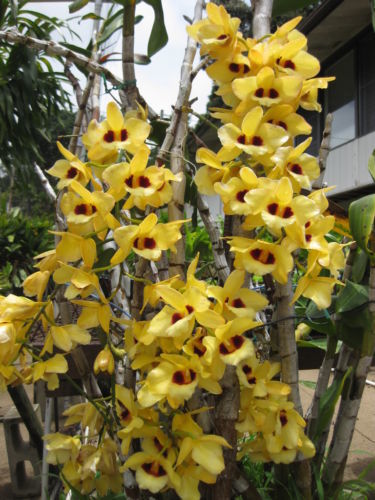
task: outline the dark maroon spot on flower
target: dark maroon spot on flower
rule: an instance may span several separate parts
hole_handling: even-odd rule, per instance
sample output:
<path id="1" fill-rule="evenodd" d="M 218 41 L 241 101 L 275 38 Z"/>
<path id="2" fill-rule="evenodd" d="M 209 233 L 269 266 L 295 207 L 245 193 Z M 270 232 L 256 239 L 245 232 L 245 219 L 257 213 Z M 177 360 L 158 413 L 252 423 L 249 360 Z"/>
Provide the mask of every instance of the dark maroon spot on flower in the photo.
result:
<path id="1" fill-rule="evenodd" d="M 241 335 L 237 335 L 223 342 L 219 345 L 219 351 L 222 355 L 226 355 L 231 354 L 237 350 L 240 349 L 243 344 L 245 340 L 244 337 L 240 336 Z"/>
<path id="2" fill-rule="evenodd" d="M 147 473 L 155 477 L 161 477 L 166 475 L 166 471 L 164 469 L 158 462 L 155 461 L 151 463 L 146 463 L 142 464 L 142 469 Z"/>
<path id="3" fill-rule="evenodd" d="M 286 130 L 288 130 L 287 124 L 283 121 L 280 121 L 276 124 Z"/>
<path id="4" fill-rule="evenodd" d="M 275 258 L 273 254 L 269 252 L 266 260 L 265 264 L 270 265 L 274 264 L 275 262 Z"/>
<path id="5" fill-rule="evenodd" d="M 219 40 L 223 40 L 229 37 L 227 36 L 229 35 L 223 34 L 220 35 L 216 38 Z"/>
<path id="6" fill-rule="evenodd" d="M 95 205 L 91 205 L 91 209 L 93 214 L 97 212 L 97 209 Z"/>
<path id="7" fill-rule="evenodd" d="M 237 138 L 237 142 L 244 145 L 245 143 L 246 145 L 246 136 L 243 134 L 241 135 Z"/>
<path id="8" fill-rule="evenodd" d="M 136 248 L 138 248 L 139 240 L 139 238 L 136 238 L 133 243 L 133 247 Z"/>
<path id="9" fill-rule="evenodd" d="M 285 219 L 289 218 L 294 215 L 293 210 L 289 207 L 285 207 L 282 217 Z"/>
<path id="10" fill-rule="evenodd" d="M 228 303 L 229 299 L 229 297 L 226 297 L 224 301 L 224 303 Z"/>
<path id="11" fill-rule="evenodd" d="M 250 366 L 246 365 L 244 365 L 242 369 L 243 372 L 247 375 L 251 373 L 252 372 L 252 368 Z"/>
<path id="12" fill-rule="evenodd" d="M 131 418 L 131 414 L 130 412 L 121 401 L 118 400 L 118 403 L 120 407 L 121 412 L 120 413 L 120 417 L 123 421 L 127 421 Z"/>
<path id="13" fill-rule="evenodd" d="M 255 92 L 255 96 L 259 98 L 262 98 L 264 95 L 264 89 L 262 88 L 258 88 Z"/>
<path id="14" fill-rule="evenodd" d="M 244 203 L 245 201 L 245 195 L 246 195 L 248 191 L 246 190 L 241 190 L 243 191 L 239 191 L 236 195 L 236 199 L 240 202 Z"/>
<path id="15" fill-rule="evenodd" d="M 295 63 L 291 60 L 287 60 L 283 63 L 283 67 L 286 68 L 294 70 L 296 69 Z"/>
<path id="16" fill-rule="evenodd" d="M 132 188 L 133 186 L 133 175 L 131 175 L 131 176 L 126 179 L 125 178 L 125 183 L 128 187 Z"/>
<path id="17" fill-rule="evenodd" d="M 278 207 L 278 204 L 276 203 L 272 203 L 267 206 L 267 208 L 268 212 L 272 215 L 276 215 Z"/>
<path id="18" fill-rule="evenodd" d="M 268 250 L 256 249 L 255 249 L 250 252 L 251 256 L 256 260 L 266 265 L 270 265 L 274 264 L 276 260 L 274 255 L 270 252 Z"/>
<path id="19" fill-rule="evenodd" d="M 230 63 L 229 68 L 230 71 L 237 73 L 240 71 L 240 67 L 239 64 L 235 63 Z"/>
<path id="20" fill-rule="evenodd" d="M 207 350 L 207 348 L 202 344 L 200 340 L 196 340 L 193 344 L 193 352 L 200 357 L 204 355 Z"/>
<path id="21" fill-rule="evenodd" d="M 258 260 L 260 258 L 262 251 L 261 249 L 255 249 L 250 252 L 250 253 L 252 257 L 256 260 Z"/>
<path id="22" fill-rule="evenodd" d="M 172 316 L 171 320 L 172 324 L 174 324 L 178 321 L 183 318 L 182 314 L 180 313 L 174 313 Z"/>
<path id="23" fill-rule="evenodd" d="M 250 66 L 249 66 L 245 64 L 244 63 L 243 69 L 243 73 L 246 74 L 250 71 Z"/>
<path id="24" fill-rule="evenodd" d="M 113 130 L 110 130 L 105 133 L 107 134 L 104 134 L 103 140 L 108 143 L 110 143 L 114 142 L 115 138 L 115 135 Z"/>
<path id="25" fill-rule="evenodd" d="M 232 307 L 239 308 L 244 308 L 245 306 L 244 302 L 240 299 L 242 298 L 237 298 L 232 301 Z"/>
<path id="26" fill-rule="evenodd" d="M 75 206 L 74 211 L 76 215 L 86 215 L 88 212 L 88 205 L 84 204 L 80 204 Z"/>
<path id="27" fill-rule="evenodd" d="M 309 244 L 310 240 L 311 242 L 312 236 L 311 234 L 307 234 L 305 237 L 307 243 L 308 242 Z"/>
<path id="28" fill-rule="evenodd" d="M 256 384 L 256 377 L 249 377 L 251 378 L 247 378 L 249 384 Z"/>
<path id="29" fill-rule="evenodd" d="M 75 167 L 71 167 L 68 171 L 66 175 L 66 178 L 71 179 L 75 178 L 78 172 L 76 168 Z"/>
<path id="30" fill-rule="evenodd" d="M 156 246 L 156 242 L 153 238 L 147 237 L 145 238 L 144 239 L 144 248 L 151 249 L 151 250 L 155 248 Z"/>
<path id="31" fill-rule="evenodd" d="M 254 136 L 252 139 L 252 145 L 257 146 L 262 146 L 263 144 L 263 139 L 259 136 Z"/>
<path id="32" fill-rule="evenodd" d="M 288 420 L 287 415 L 285 410 L 281 410 L 280 413 L 279 418 L 282 426 L 285 426 L 288 422 Z"/>
<path id="33" fill-rule="evenodd" d="M 281 57 L 279 57 L 278 59 L 277 57 L 276 64 L 279 64 L 281 60 Z"/>
<path id="34" fill-rule="evenodd" d="M 232 338 L 232 339 L 234 346 L 238 349 L 242 346 L 244 342 L 244 338 L 242 336 L 238 335 L 237 335 Z"/>
<path id="35" fill-rule="evenodd" d="M 305 228 L 309 228 L 311 226 L 311 222 L 309 221 L 308 220 L 305 224 Z"/>
<path id="36" fill-rule="evenodd" d="M 159 452 L 163 449 L 163 445 L 162 445 L 157 437 L 154 437 L 153 441 L 155 446 Z"/>
<path id="37" fill-rule="evenodd" d="M 278 98 L 279 97 L 279 93 L 276 89 L 272 88 L 270 88 L 268 94 L 269 98 L 274 99 Z"/>
<path id="38" fill-rule="evenodd" d="M 302 175 L 303 173 L 303 171 L 300 165 L 298 164 L 294 164 L 290 166 L 290 171 L 298 175 Z"/>
<path id="39" fill-rule="evenodd" d="M 189 314 L 190 314 L 194 311 L 194 307 L 190 305 L 186 305 L 186 308 Z"/>
<path id="40" fill-rule="evenodd" d="M 143 188 L 146 188 L 150 186 L 151 184 L 150 180 L 147 178 L 149 177 L 141 176 L 139 178 L 139 186 Z"/>
<path id="41" fill-rule="evenodd" d="M 126 129 L 122 129 L 120 133 L 121 142 L 122 141 L 126 141 L 128 137 L 128 133 Z"/>
<path id="42" fill-rule="evenodd" d="M 185 371 L 181 370 L 175 371 L 172 377 L 172 382 L 179 385 L 187 385 L 193 382 L 196 378 L 196 373 L 191 369 Z"/>

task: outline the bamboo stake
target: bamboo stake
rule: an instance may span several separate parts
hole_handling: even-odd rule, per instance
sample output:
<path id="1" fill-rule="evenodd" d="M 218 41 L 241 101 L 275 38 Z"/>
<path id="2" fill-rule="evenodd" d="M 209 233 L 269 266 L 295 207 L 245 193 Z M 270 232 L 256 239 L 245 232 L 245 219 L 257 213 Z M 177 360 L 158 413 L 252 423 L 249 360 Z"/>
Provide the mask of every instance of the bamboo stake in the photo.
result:
<path id="1" fill-rule="evenodd" d="M 34 170 L 40 180 L 44 190 L 51 202 L 55 203 L 57 197 L 55 192 L 53 188 L 49 182 L 42 169 L 35 162 L 34 164 Z"/>
<path id="2" fill-rule="evenodd" d="M 270 29 L 272 14 L 273 0 L 252 0 L 253 14 L 253 38 L 259 39 L 269 34 L 270 33 Z"/>

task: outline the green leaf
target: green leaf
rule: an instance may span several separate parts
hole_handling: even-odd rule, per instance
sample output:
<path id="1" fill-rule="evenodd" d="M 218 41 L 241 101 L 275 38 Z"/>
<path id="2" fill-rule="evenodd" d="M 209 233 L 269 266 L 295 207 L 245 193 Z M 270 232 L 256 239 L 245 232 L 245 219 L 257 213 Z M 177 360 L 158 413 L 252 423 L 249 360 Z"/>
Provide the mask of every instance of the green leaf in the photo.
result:
<path id="1" fill-rule="evenodd" d="M 167 44 L 168 40 L 168 35 L 165 27 L 163 10 L 161 0 L 143 0 L 153 8 L 154 12 L 154 21 L 148 43 L 147 55 L 151 57 Z"/>
<path id="2" fill-rule="evenodd" d="M 123 23 L 123 17 L 124 9 L 121 9 L 111 16 L 104 22 L 102 32 L 97 43 L 101 44 L 105 42 L 110 36 L 122 27 Z"/>
<path id="3" fill-rule="evenodd" d="M 307 380 L 299 380 L 299 383 L 304 386 L 310 389 L 315 389 L 316 387 L 316 382 Z"/>
<path id="4" fill-rule="evenodd" d="M 70 4 L 69 7 L 69 12 L 72 13 L 79 11 L 81 9 L 88 4 L 89 0 L 76 0 Z"/>
<path id="5" fill-rule="evenodd" d="M 326 317 L 322 318 L 315 318 L 314 321 L 310 320 L 304 320 L 304 323 L 308 325 L 310 327 L 315 331 L 323 334 L 330 335 L 334 335 L 335 333 L 335 326 L 333 322 L 330 317 Z"/>
<path id="6" fill-rule="evenodd" d="M 325 351 L 327 350 L 327 340 L 325 339 L 316 339 L 306 340 L 302 339 L 297 341 L 297 343 L 298 347 L 317 348 L 321 349 Z"/>
<path id="7" fill-rule="evenodd" d="M 319 410 L 317 422 L 316 431 L 314 437 L 315 442 L 325 430 L 329 424 L 333 416 L 336 404 L 341 394 L 346 380 L 352 371 L 352 367 L 349 367 L 345 373 L 341 380 L 339 379 L 334 380 L 330 387 L 325 391 L 320 400 L 319 406 Z"/>
<path id="8" fill-rule="evenodd" d="M 98 15 L 93 12 L 90 13 L 88 13 L 81 17 L 81 20 L 85 20 L 89 19 L 96 20 L 101 20 L 104 18 Z"/>
<path id="9" fill-rule="evenodd" d="M 362 250 L 361 248 L 357 248 L 356 251 L 352 267 L 352 273 L 351 277 L 354 282 L 359 283 L 362 281 L 366 271 L 367 265 L 369 259 L 367 253 Z"/>
<path id="10" fill-rule="evenodd" d="M 369 247 L 370 236 L 372 232 L 375 214 L 375 194 L 371 194 L 361 198 L 351 203 L 349 207 L 349 221 L 351 234 L 352 234 L 359 247 L 363 249 L 370 257 L 374 258 L 375 254 Z"/>
<path id="11" fill-rule="evenodd" d="M 273 9 L 272 13 L 273 17 L 275 17 L 287 14 L 303 8 L 318 2 L 320 0 L 274 0 L 273 5 Z"/>
<path id="12" fill-rule="evenodd" d="M 335 309 L 336 313 L 340 313 L 352 310 L 368 302 L 368 287 L 353 282 L 347 279 L 345 286 L 341 291 L 338 296 L 335 305 Z"/>
<path id="13" fill-rule="evenodd" d="M 372 154 L 369 159 L 368 162 L 368 169 L 371 176 L 374 182 L 375 182 L 375 150 L 373 150 Z"/>
<path id="14" fill-rule="evenodd" d="M 337 327 L 337 337 L 350 347 L 358 351 L 362 355 L 369 355 L 372 351 L 375 338 L 374 332 L 375 316 L 371 314 L 367 304 L 360 306 L 356 311 L 354 315 L 352 311 L 342 312 L 339 319 L 336 323 Z"/>

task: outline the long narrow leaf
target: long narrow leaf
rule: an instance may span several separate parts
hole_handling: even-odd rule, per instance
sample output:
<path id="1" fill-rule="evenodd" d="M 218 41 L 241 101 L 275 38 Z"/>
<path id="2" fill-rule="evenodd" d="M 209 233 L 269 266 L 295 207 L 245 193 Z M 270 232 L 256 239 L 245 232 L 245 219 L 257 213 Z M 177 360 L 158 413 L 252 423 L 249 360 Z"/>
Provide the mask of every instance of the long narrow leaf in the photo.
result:
<path id="1" fill-rule="evenodd" d="M 148 43 L 147 55 L 151 57 L 167 44 L 168 40 L 168 35 L 165 27 L 163 10 L 161 0 L 143 0 L 153 8 L 154 12 L 154 21 Z"/>

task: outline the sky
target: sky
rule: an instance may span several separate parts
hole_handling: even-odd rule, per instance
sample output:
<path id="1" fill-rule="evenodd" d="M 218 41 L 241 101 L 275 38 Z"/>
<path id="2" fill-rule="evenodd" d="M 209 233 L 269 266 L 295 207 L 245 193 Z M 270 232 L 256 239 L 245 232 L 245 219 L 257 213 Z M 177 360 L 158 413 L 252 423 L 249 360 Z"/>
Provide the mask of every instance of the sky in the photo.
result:
<path id="1" fill-rule="evenodd" d="M 138 87 L 146 102 L 157 112 L 163 111 L 168 115 L 177 98 L 180 69 L 187 41 L 186 22 L 183 18 L 184 14 L 192 19 L 194 11 L 195 0 L 163 0 L 163 8 L 166 28 L 169 36 L 168 44 L 161 51 L 154 55 L 149 65 L 136 65 L 135 69 Z M 144 15 L 143 20 L 135 26 L 135 53 L 146 54 L 149 34 L 153 23 L 153 9 L 143 1 L 137 6 L 136 15 Z M 203 70 L 194 79 L 191 98 L 198 97 L 193 107 L 196 112 L 205 113 L 207 98 L 211 90 L 211 82 Z M 78 45 L 86 46 L 92 31 L 92 20 L 87 20 L 79 23 L 79 19 L 83 14 L 94 11 L 94 3 L 90 2 L 85 8 L 75 14 L 76 18 L 70 21 L 71 28 L 80 34 L 82 41 L 77 38 L 66 41 Z M 34 4 L 32 9 L 62 19 L 72 18 L 68 10 L 69 2 L 44 2 Z M 121 41 L 120 30 L 111 42 L 117 42 L 110 46 L 110 52 L 121 52 Z M 122 76 L 121 62 L 111 62 L 106 65 L 113 73 L 120 77 Z M 104 94 L 101 101 L 101 106 L 103 110 L 111 97 Z M 102 15 L 107 12 L 109 5 L 104 3 Z M 199 50 L 196 56 L 194 67 L 199 61 Z M 56 41 L 61 40 L 61 35 L 56 34 Z M 64 32 L 64 36 L 68 36 L 68 32 Z M 81 73 L 76 71 L 77 77 Z"/>

